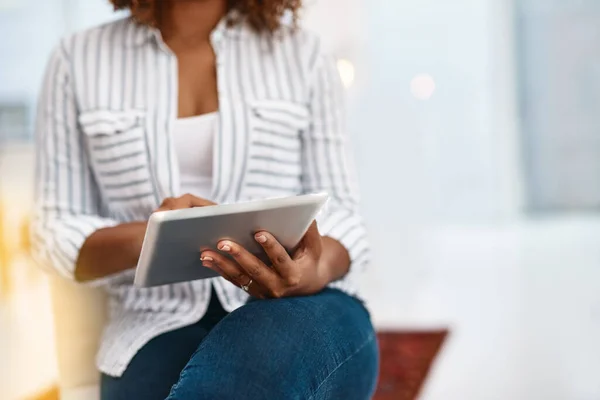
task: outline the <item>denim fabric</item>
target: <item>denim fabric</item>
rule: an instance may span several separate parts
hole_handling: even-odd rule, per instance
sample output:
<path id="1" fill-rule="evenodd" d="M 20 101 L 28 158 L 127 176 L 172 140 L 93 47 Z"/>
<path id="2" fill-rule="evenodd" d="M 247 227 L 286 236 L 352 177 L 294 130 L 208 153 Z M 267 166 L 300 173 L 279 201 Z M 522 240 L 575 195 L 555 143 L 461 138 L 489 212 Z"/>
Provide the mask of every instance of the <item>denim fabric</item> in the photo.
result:
<path id="1" fill-rule="evenodd" d="M 323 400 L 328 399 L 361 400 L 371 398 L 376 382 L 378 361 L 377 343 L 368 313 L 359 301 L 338 290 L 328 289 L 316 295 L 306 297 L 253 301 L 233 312 L 208 329 L 200 323 L 162 336 L 149 343 L 136 357 L 120 379 L 103 377 L 103 400 L 140 399 L 163 399 L 173 383 L 168 400 L 224 399 L 276 400 L 281 399 Z"/>
<path id="2" fill-rule="evenodd" d="M 103 374 L 101 376 L 101 400 L 164 400 L 169 394 L 171 388 L 177 381 L 182 370 L 188 362 L 202 340 L 217 323 L 228 314 L 222 307 L 213 288 L 211 298 L 207 312 L 200 321 L 193 325 L 163 334 L 153 339 L 144 346 L 134 357 L 121 377 L 116 378 Z"/>

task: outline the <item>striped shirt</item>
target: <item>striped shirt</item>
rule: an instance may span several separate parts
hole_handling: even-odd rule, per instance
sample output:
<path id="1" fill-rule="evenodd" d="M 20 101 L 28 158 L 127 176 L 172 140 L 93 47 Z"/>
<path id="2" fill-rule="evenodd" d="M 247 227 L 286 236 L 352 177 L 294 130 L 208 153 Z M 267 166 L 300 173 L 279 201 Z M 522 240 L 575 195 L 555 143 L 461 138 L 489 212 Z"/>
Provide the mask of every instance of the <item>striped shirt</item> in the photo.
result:
<path id="1" fill-rule="evenodd" d="M 36 133 L 37 155 L 35 207 L 32 227 L 33 253 L 38 262 L 72 280 L 78 253 L 87 237 L 97 230 L 130 221 L 145 220 L 164 198 L 180 194 L 178 165 L 170 132 L 178 110 L 178 75 L 177 58 L 163 42 L 159 31 L 135 23 L 128 18 L 82 32 L 63 39 L 52 54 L 44 81 L 38 112 Z M 357 295 L 356 284 L 369 261 L 369 248 L 363 223 L 359 214 L 356 183 L 350 158 L 347 153 L 347 141 L 343 115 L 343 93 L 334 60 L 325 54 L 318 39 L 304 31 L 285 27 L 274 37 L 258 34 L 243 24 L 228 26 L 224 19 L 210 35 L 216 56 L 220 122 L 214 145 L 212 201 L 224 203 L 316 192 L 328 192 L 332 199 L 318 218 L 320 232 L 339 241 L 348 249 L 352 261 L 349 274 L 331 285 Z M 120 376 L 136 352 L 154 336 L 197 322 L 206 312 L 212 285 L 225 309 L 231 311 L 245 304 L 247 294 L 221 278 L 150 288 L 132 287 L 134 270 L 92 283 L 104 287 L 109 296 L 109 318 L 97 358 L 98 369 L 111 376 Z"/>

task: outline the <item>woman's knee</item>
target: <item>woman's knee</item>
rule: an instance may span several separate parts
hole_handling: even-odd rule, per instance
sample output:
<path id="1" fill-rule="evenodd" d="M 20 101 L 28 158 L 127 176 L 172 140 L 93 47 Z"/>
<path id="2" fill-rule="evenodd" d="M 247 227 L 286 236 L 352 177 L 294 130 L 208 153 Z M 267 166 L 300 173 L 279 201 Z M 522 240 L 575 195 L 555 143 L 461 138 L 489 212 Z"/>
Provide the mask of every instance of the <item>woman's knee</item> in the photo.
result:
<path id="1" fill-rule="evenodd" d="M 241 345 L 246 347 L 238 350 L 248 355 L 254 359 L 267 358 L 276 365 L 283 363 L 290 365 L 303 359 L 299 355 L 310 355 L 311 360 L 334 357 L 338 359 L 350 356 L 356 348 L 369 340 L 373 335 L 373 330 L 368 313 L 359 301 L 338 290 L 327 289 L 319 294 L 312 296 L 252 302 L 237 310 L 222 321 L 209 336 L 206 344 L 208 347 L 217 335 L 222 345 L 233 346 Z M 328 360 L 323 359 L 319 366 Z"/>
<path id="2" fill-rule="evenodd" d="M 316 296 L 251 302 L 222 320 L 206 338 L 182 374 L 180 385 L 186 380 L 202 380 L 201 387 L 191 382 L 180 386 L 195 387 L 196 394 L 227 396 L 233 393 L 240 399 L 238 389 L 247 392 L 247 398 L 260 398 L 265 394 L 269 398 L 277 398 L 281 394 L 285 398 L 309 398 L 329 379 L 329 385 L 334 384 L 349 374 L 333 374 L 342 364 L 354 362 L 353 357 L 363 350 L 361 354 L 370 349 L 369 344 L 374 341 L 374 334 L 366 309 L 356 300 L 336 290 L 328 290 Z"/>

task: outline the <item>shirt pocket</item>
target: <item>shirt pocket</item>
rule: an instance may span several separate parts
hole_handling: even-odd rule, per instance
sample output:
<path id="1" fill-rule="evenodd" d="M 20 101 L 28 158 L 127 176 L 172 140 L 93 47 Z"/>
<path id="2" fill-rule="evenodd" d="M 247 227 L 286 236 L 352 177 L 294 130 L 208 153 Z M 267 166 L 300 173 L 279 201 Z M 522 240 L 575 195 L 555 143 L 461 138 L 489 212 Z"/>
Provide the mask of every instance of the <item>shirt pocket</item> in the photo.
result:
<path id="1" fill-rule="evenodd" d="M 306 105 L 287 101 L 275 100 L 257 100 L 250 104 L 250 118 L 251 142 L 245 187 L 249 198 L 258 198 L 282 196 L 298 194 L 302 192 L 302 180 L 303 134 L 310 126 L 310 112 Z"/>
<path id="2" fill-rule="evenodd" d="M 144 112 L 137 110 L 116 111 L 110 110 L 96 110 L 82 113 L 79 118 L 79 122 L 85 137 L 92 168 L 103 198 L 110 209 L 122 210 L 142 208 L 151 209 L 155 206 L 154 189 L 144 127 Z"/>

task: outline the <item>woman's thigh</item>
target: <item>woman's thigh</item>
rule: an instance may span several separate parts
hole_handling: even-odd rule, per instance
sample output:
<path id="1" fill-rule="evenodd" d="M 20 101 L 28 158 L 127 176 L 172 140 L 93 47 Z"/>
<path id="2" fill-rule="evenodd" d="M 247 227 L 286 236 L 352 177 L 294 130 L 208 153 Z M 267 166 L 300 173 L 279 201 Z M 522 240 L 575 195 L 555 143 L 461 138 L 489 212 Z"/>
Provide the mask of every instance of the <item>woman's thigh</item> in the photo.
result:
<path id="1" fill-rule="evenodd" d="M 312 296 L 272 300 L 254 301 L 235 311 L 221 321 L 202 342 L 183 371 L 179 381 L 173 388 L 169 400 L 208 399 L 345 399 L 369 399 L 376 383 L 378 360 L 377 344 L 368 313 L 359 301 L 337 290 L 327 289 L 319 294 Z"/>
<path id="2" fill-rule="evenodd" d="M 133 358 L 122 376 L 118 378 L 102 375 L 101 384 L 101 400 L 129 400 L 133 399 L 156 400 L 164 400 L 168 395 L 172 387 L 178 380 L 181 372 L 200 343 L 221 319 L 228 314 L 220 304 L 216 292 L 212 289 L 210 302 L 206 314 L 196 324 L 163 334 L 151 340 Z"/>
<path id="3" fill-rule="evenodd" d="M 101 400 L 129 400 L 133 399 L 156 400 L 164 400 L 168 395 L 172 387 L 177 381 L 182 370 L 185 366 L 203 338 L 208 334 L 208 330 L 200 325 L 196 324 L 156 337 L 149 342 L 135 355 L 122 376 L 118 378 L 102 375 L 101 380 Z"/>

